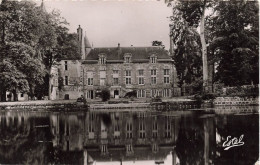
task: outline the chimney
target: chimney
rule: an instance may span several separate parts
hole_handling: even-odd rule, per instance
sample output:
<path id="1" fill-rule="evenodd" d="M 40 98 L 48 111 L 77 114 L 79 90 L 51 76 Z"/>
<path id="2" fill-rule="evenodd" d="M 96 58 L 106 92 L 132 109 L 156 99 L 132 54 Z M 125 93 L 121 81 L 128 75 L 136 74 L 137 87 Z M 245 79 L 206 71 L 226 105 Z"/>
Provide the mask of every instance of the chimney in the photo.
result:
<path id="1" fill-rule="evenodd" d="M 170 24 L 169 23 L 170 31 L 170 36 L 169 34 L 170 38 L 170 48 L 169 53 L 170 51 L 170 56 L 174 55 L 173 54 L 173 48 L 174 46 L 172 32 L 173 34 L 172 30 L 172 26 L 174 25 Z"/>
<path id="2" fill-rule="evenodd" d="M 82 36 L 83 35 L 82 32 L 83 34 L 82 29 L 80 26 L 80 24 L 78 28 L 77 27 L 78 40 L 80 42 L 81 42 Z"/>
<path id="3" fill-rule="evenodd" d="M 117 50 L 118 54 L 118 59 L 120 59 L 120 54 L 122 53 L 120 45 L 120 43 L 118 43 L 118 52 Z"/>

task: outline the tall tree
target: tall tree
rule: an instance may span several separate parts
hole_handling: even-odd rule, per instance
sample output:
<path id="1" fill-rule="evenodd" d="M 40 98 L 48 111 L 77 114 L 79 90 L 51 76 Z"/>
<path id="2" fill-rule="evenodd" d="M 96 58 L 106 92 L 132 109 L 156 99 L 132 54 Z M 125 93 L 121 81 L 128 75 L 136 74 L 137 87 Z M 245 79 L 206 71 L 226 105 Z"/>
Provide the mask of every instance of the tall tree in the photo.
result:
<path id="1" fill-rule="evenodd" d="M 257 1 L 241 1 L 243 0 L 230 3 L 232 2 L 219 2 L 214 9 L 215 9 L 216 14 L 213 19 L 213 25 L 212 32 L 213 30 L 214 40 L 210 46 L 214 53 L 216 57 L 217 61 L 217 72 L 216 77 L 218 81 L 222 82 L 226 85 L 232 86 L 250 84 L 252 83 L 257 84 L 259 83 L 259 19 L 259 9 Z"/>
<path id="2" fill-rule="evenodd" d="M 183 84 L 190 85 L 195 82 L 201 81 L 202 74 L 201 71 L 201 64 L 202 66 L 201 57 L 200 47 L 199 36 L 195 29 L 190 29 L 189 27 L 185 27 L 187 28 L 183 30 L 181 37 L 176 43 L 176 48 L 174 49 L 174 53 L 173 57 L 175 68 L 176 66 L 179 87 L 181 88 L 181 95 L 185 94 L 184 93 L 183 88 Z M 193 92 L 197 92 L 199 91 L 195 91 Z"/>
<path id="3" fill-rule="evenodd" d="M 180 87 L 181 91 L 181 95 L 183 95 L 183 85 L 185 84 L 190 86 L 196 82 L 196 84 L 201 84 L 198 82 L 202 82 L 201 78 L 202 76 L 201 68 L 202 64 L 201 57 L 201 48 L 200 37 L 197 31 L 194 27 L 189 25 L 189 24 L 183 17 L 183 12 L 176 8 L 173 8 L 173 14 L 170 18 L 172 23 L 170 27 L 171 27 L 171 31 L 170 35 L 173 43 L 172 48 L 172 55 L 177 72 L 178 80 L 178 86 Z M 194 92 L 198 92 L 196 88 Z"/>
<path id="4" fill-rule="evenodd" d="M 189 26 L 196 28 L 199 27 L 199 31 L 201 44 L 202 61 L 203 67 L 203 85 L 205 92 L 209 92 L 208 89 L 208 81 L 209 83 L 208 76 L 208 69 L 207 50 L 207 46 L 205 38 L 205 14 L 206 8 L 207 8 L 212 5 L 206 0 L 201 0 L 197 1 L 174 1 L 173 6 L 173 17 L 176 13 L 182 17 L 182 20 L 185 20 Z M 181 31 L 181 26 L 178 26 L 179 27 L 177 28 L 172 28 L 173 31 L 178 31 L 179 36 L 183 31 L 182 29 Z M 180 21 L 179 25 L 183 25 Z M 177 27 L 177 26 L 176 26 L 173 27 Z"/>
<path id="5" fill-rule="evenodd" d="M 45 86 L 44 78 L 47 72 L 47 85 L 49 88 L 49 97 L 51 92 L 51 69 L 61 58 L 80 59 L 78 48 L 77 37 L 73 34 L 69 34 L 66 26 L 67 24 L 66 20 L 60 16 L 60 13 L 56 10 L 50 13 L 48 13 L 41 7 L 36 6 L 36 3 L 24 1 L 21 2 L 4 0 L 0 7 L 0 35 L 1 39 L 0 48 L 0 67 L 2 76 L 0 82 L 0 92 L 3 100 L 4 100 L 6 91 L 12 91 L 17 93 L 17 91 L 24 92 L 28 92 L 32 97 L 35 93 L 35 86 Z M 8 83 L 11 75 L 11 80 L 16 83 Z"/>
<path id="6" fill-rule="evenodd" d="M 63 59 L 71 59 L 78 60 L 81 58 L 80 53 L 78 48 L 79 44 L 77 40 L 77 35 L 75 34 L 69 34 L 68 31 L 67 25 L 68 25 L 67 21 L 62 17 L 61 16 L 59 11 L 55 10 L 54 10 L 50 13 L 43 12 L 43 17 L 45 21 L 45 23 L 43 26 L 45 30 L 44 31 L 38 44 L 39 52 L 41 55 L 45 66 L 47 70 L 48 80 L 48 98 L 51 99 L 52 86 L 51 84 L 53 76 L 51 72 L 53 67 L 57 66 L 58 65 L 60 60 Z"/>
<path id="7" fill-rule="evenodd" d="M 5 94 L 7 90 L 13 92 L 15 101 L 17 98 L 16 94 L 18 91 L 23 92 L 28 92 L 29 87 L 31 87 L 37 82 L 41 83 L 43 74 L 41 69 L 42 67 L 41 63 L 35 53 L 34 48 L 39 38 L 38 33 L 40 30 L 40 24 L 41 20 L 38 16 L 37 12 L 39 11 L 33 3 L 27 2 L 23 2 L 19 3 L 14 1 L 3 1 L 0 7 L 0 34 L 1 38 L 0 49 L 0 57 L 1 73 L 2 75 L 0 83 L 2 100 L 5 101 Z M 12 80 L 11 82 L 8 81 L 8 77 L 11 76 Z"/>

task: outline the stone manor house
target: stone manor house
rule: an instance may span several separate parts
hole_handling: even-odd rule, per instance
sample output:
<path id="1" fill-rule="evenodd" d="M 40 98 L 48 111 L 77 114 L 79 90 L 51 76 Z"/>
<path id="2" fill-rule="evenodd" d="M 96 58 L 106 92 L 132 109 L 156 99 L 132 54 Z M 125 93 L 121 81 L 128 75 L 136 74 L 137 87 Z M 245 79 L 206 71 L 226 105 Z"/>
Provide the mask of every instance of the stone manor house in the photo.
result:
<path id="1" fill-rule="evenodd" d="M 93 48 L 90 43 L 86 35 L 83 35 L 83 29 L 79 26 L 77 30 L 78 38 L 80 45 L 80 50 L 82 58 L 81 60 L 77 60 L 65 59 L 61 60 L 60 65 L 54 71 L 52 99 L 76 99 L 82 95 L 83 95 L 88 99 L 95 99 L 98 93 L 104 89 L 108 89 L 112 98 L 119 98 L 124 97 L 126 93 L 135 90 L 138 98 L 149 98 L 159 96 L 166 98 L 176 95 L 173 89 L 177 86 L 175 81 L 176 73 L 173 63 L 173 61 L 166 50 L 160 46 L 136 47 L 132 46 L 128 47 L 121 47 L 119 43 L 116 47 L 105 47 Z M 58 90 L 58 77 L 62 77 L 64 81 L 64 86 L 62 90 Z"/>

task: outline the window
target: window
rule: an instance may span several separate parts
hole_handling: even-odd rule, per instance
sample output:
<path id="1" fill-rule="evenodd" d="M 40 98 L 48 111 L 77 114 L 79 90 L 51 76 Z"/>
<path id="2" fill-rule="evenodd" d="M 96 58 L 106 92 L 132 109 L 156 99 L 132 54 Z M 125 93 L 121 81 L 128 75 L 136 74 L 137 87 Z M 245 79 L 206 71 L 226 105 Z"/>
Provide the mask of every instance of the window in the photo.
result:
<path id="1" fill-rule="evenodd" d="M 151 63 L 156 63 L 156 59 L 158 59 L 154 56 L 152 57 L 151 58 Z"/>
<path id="2" fill-rule="evenodd" d="M 164 76 L 169 75 L 169 69 L 164 69 Z"/>
<path id="3" fill-rule="evenodd" d="M 170 97 L 170 89 L 164 89 L 163 92 L 162 96 L 163 94 L 163 97 Z"/>
<path id="4" fill-rule="evenodd" d="M 169 84 L 169 77 L 164 77 L 164 82 L 165 84 Z"/>
<path id="5" fill-rule="evenodd" d="M 151 92 L 151 97 L 154 97 L 159 96 L 159 91 L 155 89 L 152 89 Z"/>
<path id="6" fill-rule="evenodd" d="M 89 99 L 94 99 L 94 91 L 92 90 L 88 91 L 86 93 L 86 98 Z"/>
<path id="7" fill-rule="evenodd" d="M 143 76 L 144 74 L 144 70 L 142 69 L 140 70 L 138 70 L 138 74 L 139 76 Z"/>
<path id="8" fill-rule="evenodd" d="M 106 63 L 106 61 L 105 57 L 100 57 L 100 64 L 102 64 L 102 65 Z"/>
<path id="9" fill-rule="evenodd" d="M 128 145 L 126 145 L 126 152 L 128 153 L 132 153 L 133 149 L 132 145 L 130 144 Z"/>
<path id="10" fill-rule="evenodd" d="M 100 86 L 105 86 L 105 78 L 101 78 L 100 81 Z"/>
<path id="11" fill-rule="evenodd" d="M 131 78 L 128 78 L 127 76 L 126 81 L 126 85 L 130 85 L 131 83 Z"/>
<path id="12" fill-rule="evenodd" d="M 127 64 L 131 63 L 131 59 L 132 55 L 128 53 L 124 55 L 124 62 Z"/>
<path id="13" fill-rule="evenodd" d="M 24 97 L 24 94 L 22 92 L 20 96 L 23 97 Z"/>
<path id="14" fill-rule="evenodd" d="M 151 72 L 151 84 L 156 84 L 156 69 L 152 69 Z"/>
<path id="15" fill-rule="evenodd" d="M 105 85 L 106 75 L 106 71 L 100 71 L 100 85 L 103 86 Z"/>
<path id="16" fill-rule="evenodd" d="M 68 76 L 65 76 L 65 85 L 68 85 Z"/>
<path id="17" fill-rule="evenodd" d="M 87 71 L 87 85 L 92 86 L 93 84 L 93 71 Z M 84 81 L 84 83 L 85 83 L 85 82 Z"/>
<path id="18" fill-rule="evenodd" d="M 130 57 L 125 57 L 125 63 L 130 63 Z"/>
<path id="19" fill-rule="evenodd" d="M 93 78 L 88 78 L 88 82 L 87 82 L 89 86 L 93 85 Z"/>
<path id="20" fill-rule="evenodd" d="M 169 84 L 170 83 L 169 74 L 169 69 L 164 69 L 164 82 L 165 84 Z"/>
<path id="21" fill-rule="evenodd" d="M 152 84 L 156 84 L 156 77 L 151 77 L 151 82 Z"/>
<path id="22" fill-rule="evenodd" d="M 165 125 L 165 138 L 170 138 L 171 136 L 171 126 L 169 120 L 166 120 Z"/>
<path id="23" fill-rule="evenodd" d="M 65 70 L 68 70 L 67 61 L 65 61 Z"/>
<path id="24" fill-rule="evenodd" d="M 127 134 L 126 138 L 129 139 L 133 137 L 132 128 L 132 123 L 129 123 L 129 121 L 126 125 L 126 134 L 127 132 L 126 136 Z"/>
<path id="25" fill-rule="evenodd" d="M 138 77 L 138 84 L 140 85 L 144 85 L 144 77 Z"/>
<path id="26" fill-rule="evenodd" d="M 125 71 L 126 77 L 126 85 L 130 85 L 131 83 L 131 70 L 127 70 Z"/>
<path id="27" fill-rule="evenodd" d="M 113 85 L 118 85 L 119 83 L 119 79 L 117 78 L 113 78 Z"/>
<path id="28" fill-rule="evenodd" d="M 145 70 L 141 69 L 139 70 L 138 71 L 138 84 L 140 85 L 144 85 L 144 71 Z"/>
<path id="29" fill-rule="evenodd" d="M 156 76 L 156 69 L 152 69 L 151 72 L 151 76 Z"/>
<path id="30" fill-rule="evenodd" d="M 140 122 L 139 125 L 139 138 L 145 138 L 146 134 L 145 133 L 145 126 L 144 122 Z"/>
<path id="31" fill-rule="evenodd" d="M 140 98 L 144 98 L 145 96 L 145 90 L 138 90 L 137 93 L 137 97 Z"/>
<path id="32" fill-rule="evenodd" d="M 158 136 L 158 125 L 156 121 L 154 121 L 152 127 L 152 136 L 153 138 L 157 138 Z"/>
<path id="33" fill-rule="evenodd" d="M 131 76 L 131 70 L 126 70 L 126 76 Z"/>

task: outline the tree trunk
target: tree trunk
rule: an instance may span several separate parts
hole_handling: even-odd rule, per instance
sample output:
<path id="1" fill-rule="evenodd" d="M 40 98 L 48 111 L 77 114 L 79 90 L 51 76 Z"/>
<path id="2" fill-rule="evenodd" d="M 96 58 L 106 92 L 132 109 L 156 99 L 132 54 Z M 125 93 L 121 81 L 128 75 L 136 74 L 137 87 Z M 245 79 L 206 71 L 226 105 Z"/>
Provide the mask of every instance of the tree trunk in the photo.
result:
<path id="1" fill-rule="evenodd" d="M 208 92 L 207 88 L 208 84 L 208 71 L 207 52 L 207 48 L 205 38 L 205 30 L 204 26 L 205 22 L 205 6 L 204 4 L 203 9 L 200 22 L 200 38 L 202 46 L 202 54 L 203 70 L 203 88 L 204 92 Z"/>
<path id="2" fill-rule="evenodd" d="M 33 99 L 35 95 L 34 91 L 35 89 L 35 85 L 30 84 L 30 92 L 28 93 L 30 98 L 31 98 L 32 101 L 32 97 Z"/>
<path id="3" fill-rule="evenodd" d="M 18 101 L 18 97 L 16 89 L 13 91 L 13 101 Z"/>
<path id="4" fill-rule="evenodd" d="M 0 101 L 1 101 L 5 102 L 6 100 L 6 90 L 4 89 L 2 89 L 0 94 L 1 96 L 1 100 Z"/>
<path id="5" fill-rule="evenodd" d="M 48 85 L 49 83 L 48 88 L 48 99 L 51 100 L 52 98 L 51 99 L 52 87 L 52 79 L 51 70 L 51 66 L 49 69 L 49 74 L 48 72 L 49 76 L 49 80 L 48 83 L 49 81 Z"/>

